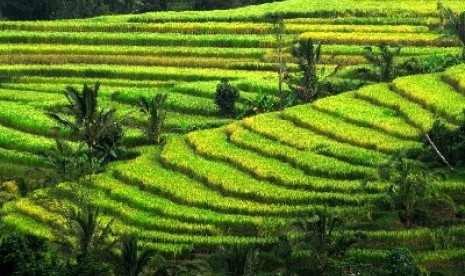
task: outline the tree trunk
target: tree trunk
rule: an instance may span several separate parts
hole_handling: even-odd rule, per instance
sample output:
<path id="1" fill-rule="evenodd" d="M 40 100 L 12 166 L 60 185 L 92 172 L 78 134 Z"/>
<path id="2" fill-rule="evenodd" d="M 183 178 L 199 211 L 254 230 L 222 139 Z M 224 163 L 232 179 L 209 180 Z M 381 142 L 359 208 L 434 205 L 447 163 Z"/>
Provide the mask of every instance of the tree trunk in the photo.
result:
<path id="1" fill-rule="evenodd" d="M 433 149 L 442 161 L 442 162 L 446 164 L 451 171 L 454 171 L 454 169 L 446 159 L 441 153 L 435 145 L 433 141 L 431 139 L 427 133 L 425 133 L 425 138 L 426 136 L 427 140 L 432 147 Z"/>
<path id="2" fill-rule="evenodd" d="M 282 85 L 283 87 L 283 81 L 282 54 L 282 36 L 280 33 L 278 36 L 278 53 L 279 79 L 279 87 L 280 107 L 281 111 L 284 107 L 284 95 Z"/>

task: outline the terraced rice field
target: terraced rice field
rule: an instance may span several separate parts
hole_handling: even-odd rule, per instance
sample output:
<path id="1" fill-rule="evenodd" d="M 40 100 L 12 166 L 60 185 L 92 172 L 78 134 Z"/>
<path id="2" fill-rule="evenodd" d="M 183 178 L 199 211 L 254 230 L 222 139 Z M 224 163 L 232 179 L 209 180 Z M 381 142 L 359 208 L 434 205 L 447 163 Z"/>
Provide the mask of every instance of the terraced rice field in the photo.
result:
<path id="1" fill-rule="evenodd" d="M 239 107 L 259 90 L 277 96 L 277 85 L 275 42 L 267 16 L 276 12 L 286 18 L 286 44 L 295 38 L 325 41 L 323 67 L 341 63 L 358 66 L 364 62 L 360 45 L 383 42 L 396 42 L 404 45 L 403 58 L 421 55 L 459 53 L 457 41 L 443 37 L 435 31 L 439 24 L 434 1 L 422 1 L 423 5 L 412 5 L 413 0 L 398 1 L 394 4 L 376 1 L 313 1 L 291 0 L 230 11 L 170 13 L 155 13 L 52 22 L 0 22 L 0 109 L 0 175 L 7 178 L 30 173 L 32 165 L 46 170 L 41 154 L 54 147 L 55 124 L 43 113 L 65 103 L 62 91 L 66 85 L 80 86 L 98 80 L 102 83 L 101 104 L 116 107 L 120 115 L 137 113 L 135 105 L 139 97 L 166 91 L 168 95 L 168 126 L 171 131 L 162 147 L 144 146 L 140 129 L 127 124 L 126 144 L 139 154 L 136 158 L 111 164 L 106 173 L 96 176 L 92 183 L 84 187 L 93 203 L 103 209 L 106 218 L 114 217 L 117 233 L 136 232 L 149 245 L 169 254 L 177 254 L 193 247 L 212 248 L 220 244 L 263 244 L 275 241 L 277 237 L 262 234 L 297 217 L 308 216 L 315 209 L 328 208 L 338 211 L 348 220 L 351 229 L 364 231 L 370 238 L 349 253 L 360 262 L 380 263 L 390 247 L 402 245 L 413 250 L 422 265 L 432 268 L 465 264 L 464 224 L 445 229 L 423 229 L 405 230 L 399 225 L 382 225 L 385 213 L 379 212 L 386 200 L 386 183 L 371 181 L 377 174 L 377 166 L 388 159 L 389 155 L 404 150 L 415 152 L 420 148 L 422 133 L 430 128 L 436 115 L 453 125 L 463 119 L 465 66 L 457 66 L 442 74 L 402 77 L 389 84 L 377 84 L 277 113 L 264 114 L 238 121 L 219 117 L 212 99 L 216 84 L 223 77 L 227 77 L 242 91 Z M 53 228 L 63 221 L 50 204 L 44 204 L 42 198 L 62 196 L 72 205 L 76 183 L 64 183 L 53 189 L 45 189 L 6 205 L 2 222 L 10 227 L 51 238 Z M 455 179 L 436 184 L 451 195 L 465 212 L 464 180 Z M 451 246 L 445 249 L 438 247 L 437 236 L 447 230 L 451 237 Z M 456 10 L 465 9 L 464 1 L 443 1 Z M 175 134 L 192 128 L 201 129 L 184 135 Z"/>

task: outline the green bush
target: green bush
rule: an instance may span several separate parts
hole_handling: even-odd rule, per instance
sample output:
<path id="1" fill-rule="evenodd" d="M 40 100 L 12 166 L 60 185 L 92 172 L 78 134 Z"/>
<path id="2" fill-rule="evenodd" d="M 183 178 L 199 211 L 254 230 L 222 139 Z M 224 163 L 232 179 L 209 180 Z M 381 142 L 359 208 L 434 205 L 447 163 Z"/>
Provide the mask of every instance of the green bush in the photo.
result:
<path id="1" fill-rule="evenodd" d="M 234 116 L 236 112 L 235 107 L 236 102 L 239 98 L 240 95 L 238 89 L 232 86 L 225 77 L 217 86 L 215 96 L 215 103 L 219 108 L 220 114 L 226 116 Z"/>
<path id="2" fill-rule="evenodd" d="M 411 276 L 418 275 L 418 271 L 415 265 L 414 260 L 412 253 L 408 249 L 404 248 L 394 248 L 390 253 L 387 258 L 386 262 L 384 266 L 384 275 L 389 276 Z"/>

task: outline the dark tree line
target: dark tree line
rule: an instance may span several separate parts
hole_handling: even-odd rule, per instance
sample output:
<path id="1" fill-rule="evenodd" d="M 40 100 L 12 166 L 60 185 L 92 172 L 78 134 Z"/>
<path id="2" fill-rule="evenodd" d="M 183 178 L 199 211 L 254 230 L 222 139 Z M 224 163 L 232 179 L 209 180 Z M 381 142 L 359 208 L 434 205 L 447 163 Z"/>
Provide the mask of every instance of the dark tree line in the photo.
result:
<path id="1" fill-rule="evenodd" d="M 17 0 L 13 1 L 9 0 L 0 0 L 0 10 L 3 17 L 13 20 L 45 20 L 71 18 L 80 18 L 89 17 L 107 14 L 137 13 L 153 11 L 163 11 L 181 9 L 207 10 L 232 8 L 244 5 L 257 4 L 268 2 L 272 2 L 274 0 L 237 0 L 227 1 L 205 0 Z"/>

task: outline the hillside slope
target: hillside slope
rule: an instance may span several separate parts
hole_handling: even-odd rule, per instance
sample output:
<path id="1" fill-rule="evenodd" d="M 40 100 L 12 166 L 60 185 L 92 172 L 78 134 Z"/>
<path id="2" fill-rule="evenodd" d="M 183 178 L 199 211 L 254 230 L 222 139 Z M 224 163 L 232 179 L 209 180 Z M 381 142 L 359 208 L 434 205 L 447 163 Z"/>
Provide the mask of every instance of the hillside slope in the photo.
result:
<path id="1" fill-rule="evenodd" d="M 349 253 L 363 262 L 376 262 L 381 260 L 389 247 L 404 246 L 415 251 L 419 262 L 429 268 L 448 267 L 463 264 L 465 253 L 461 240 L 465 231 L 465 224 L 444 228 L 426 228 L 405 230 L 394 217 L 383 223 L 386 213 L 382 211 L 388 185 L 379 181 L 362 184 L 363 180 L 377 175 L 377 166 L 386 160 L 390 154 L 404 150 L 414 151 L 419 148 L 422 133 L 431 126 L 434 116 L 440 116 L 453 125 L 463 116 L 461 112 L 465 102 L 463 84 L 465 69 L 463 65 L 449 69 L 446 73 L 399 78 L 390 84 L 378 84 L 364 87 L 359 90 L 317 101 L 313 104 L 294 107 L 278 113 L 263 114 L 216 129 L 197 131 L 184 136 L 172 135 L 162 148 L 150 147 L 137 147 L 140 156 L 132 160 L 112 164 L 107 173 L 97 176 L 93 182 L 84 187 L 93 203 L 103 210 L 107 219 L 114 216 L 116 233 L 136 232 L 149 245 L 167 253 L 176 254 L 192 247 L 211 248 L 219 244 L 263 244 L 276 240 L 273 236 L 260 237 L 260 233 L 301 216 L 309 216 L 314 209 L 327 208 L 340 212 L 350 223 L 352 229 L 364 231 L 369 238 Z M 74 186 L 84 184 L 61 184 L 55 189 L 39 191 L 35 194 L 7 205 L 2 222 L 17 229 L 47 237 L 52 235 L 54 227 L 61 223 L 63 219 L 48 200 L 41 199 L 62 195 L 71 203 L 75 200 Z M 465 210 L 465 184 L 462 178 L 453 178 L 447 181 L 433 184 L 447 193 L 460 205 L 459 210 Z M 437 246 L 437 235 L 445 231 L 451 236 L 447 250 Z"/>

